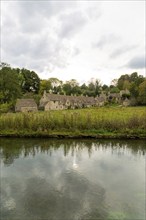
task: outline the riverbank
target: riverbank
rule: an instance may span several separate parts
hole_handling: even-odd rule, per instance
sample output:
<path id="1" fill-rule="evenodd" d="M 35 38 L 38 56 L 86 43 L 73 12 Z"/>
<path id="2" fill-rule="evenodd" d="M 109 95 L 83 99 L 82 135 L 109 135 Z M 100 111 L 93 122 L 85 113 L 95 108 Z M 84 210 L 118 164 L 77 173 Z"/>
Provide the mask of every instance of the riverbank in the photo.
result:
<path id="1" fill-rule="evenodd" d="M 46 112 L 28 113 L 9 113 L 0 115 L 0 137 L 34 137 L 57 138 L 109 138 L 127 138 L 131 139 L 136 138 L 146 138 L 146 111 L 145 107 L 130 107 L 126 108 L 122 107 L 100 107 L 102 108 L 79 109 L 75 110 L 53 111 Z"/>
<path id="2" fill-rule="evenodd" d="M 146 134 L 144 133 L 138 133 L 134 132 L 124 133 L 125 132 L 117 133 L 112 132 L 111 134 L 110 132 L 100 133 L 98 130 L 97 133 L 93 132 L 55 132 L 17 132 L 9 131 L 7 132 L 1 132 L 0 137 L 16 137 L 20 138 L 24 137 L 29 138 L 51 138 L 68 139 L 83 139 L 87 138 L 94 139 L 146 139 Z"/>

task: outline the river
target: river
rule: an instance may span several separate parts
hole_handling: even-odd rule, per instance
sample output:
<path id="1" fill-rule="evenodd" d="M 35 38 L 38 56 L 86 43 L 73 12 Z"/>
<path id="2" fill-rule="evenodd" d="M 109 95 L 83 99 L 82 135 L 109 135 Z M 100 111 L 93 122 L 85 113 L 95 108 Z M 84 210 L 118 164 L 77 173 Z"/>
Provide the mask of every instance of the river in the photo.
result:
<path id="1" fill-rule="evenodd" d="M 1 190 L 0 201 L 0 212 L 1 220 L 93 220 L 97 219 L 104 220 L 144 220 L 146 216 L 145 213 L 146 200 L 145 202 L 146 193 L 145 189 L 146 179 L 146 165 L 145 161 L 146 147 L 145 140 L 66 140 L 62 139 L 58 140 L 42 139 L 10 139 L 0 138 L 0 155 L 1 161 L 0 178 L 1 176 L 0 185 Z"/>

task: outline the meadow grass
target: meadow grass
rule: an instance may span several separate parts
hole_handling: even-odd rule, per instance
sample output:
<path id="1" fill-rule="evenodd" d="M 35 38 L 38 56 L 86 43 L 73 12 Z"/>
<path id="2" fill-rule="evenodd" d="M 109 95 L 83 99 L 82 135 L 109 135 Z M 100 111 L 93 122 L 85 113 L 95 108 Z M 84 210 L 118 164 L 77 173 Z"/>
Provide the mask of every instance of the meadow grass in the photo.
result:
<path id="1" fill-rule="evenodd" d="M 120 134 L 125 136 L 129 135 L 139 137 L 146 137 L 146 107 L 120 107 L 107 107 L 91 108 L 71 110 L 63 110 L 43 112 L 21 113 L 4 113 L 0 115 L 0 136 L 11 135 L 15 134 L 16 136 L 21 134 L 21 136 L 29 135 L 30 136 L 35 134 L 41 136 L 45 135 L 48 136 L 52 134 L 56 134 L 61 135 L 63 134 L 75 136 L 82 135 L 89 135 L 97 136 L 100 134 L 109 136 L 118 135 Z"/>

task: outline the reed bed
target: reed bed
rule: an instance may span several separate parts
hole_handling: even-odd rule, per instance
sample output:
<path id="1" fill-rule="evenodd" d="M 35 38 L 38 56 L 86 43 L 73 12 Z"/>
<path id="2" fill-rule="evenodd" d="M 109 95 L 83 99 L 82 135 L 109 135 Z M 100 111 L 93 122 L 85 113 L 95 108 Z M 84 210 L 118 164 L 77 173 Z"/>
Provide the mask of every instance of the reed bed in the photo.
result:
<path id="1" fill-rule="evenodd" d="M 46 133 L 52 131 L 56 131 L 60 132 L 65 131 L 75 132 L 73 131 L 99 132 L 124 132 L 137 131 L 144 132 L 146 128 L 146 107 L 126 107 L 128 108 L 120 107 L 101 107 L 99 108 L 81 109 L 73 110 L 69 110 L 51 111 L 45 112 L 23 113 L 8 113 L 0 115 L 0 134 L 6 133 L 12 131 L 17 133 L 21 132 L 22 133 L 28 131 L 31 135 L 31 132 L 44 132 Z"/>

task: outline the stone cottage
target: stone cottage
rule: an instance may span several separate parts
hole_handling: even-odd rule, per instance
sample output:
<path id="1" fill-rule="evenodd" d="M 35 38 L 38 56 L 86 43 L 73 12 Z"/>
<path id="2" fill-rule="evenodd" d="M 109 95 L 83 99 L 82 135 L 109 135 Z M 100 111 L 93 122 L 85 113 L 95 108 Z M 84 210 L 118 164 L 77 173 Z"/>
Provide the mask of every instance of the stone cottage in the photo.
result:
<path id="1" fill-rule="evenodd" d="M 37 105 L 34 100 L 35 99 L 18 99 L 15 106 L 15 112 L 29 112 L 38 111 Z"/>

